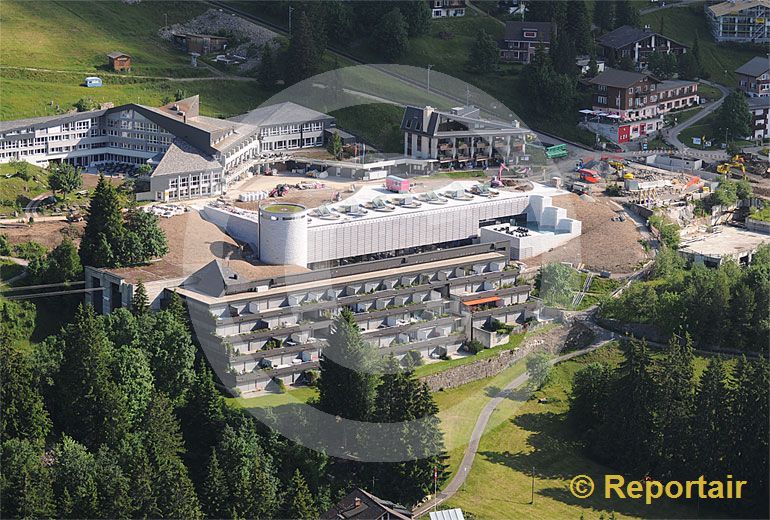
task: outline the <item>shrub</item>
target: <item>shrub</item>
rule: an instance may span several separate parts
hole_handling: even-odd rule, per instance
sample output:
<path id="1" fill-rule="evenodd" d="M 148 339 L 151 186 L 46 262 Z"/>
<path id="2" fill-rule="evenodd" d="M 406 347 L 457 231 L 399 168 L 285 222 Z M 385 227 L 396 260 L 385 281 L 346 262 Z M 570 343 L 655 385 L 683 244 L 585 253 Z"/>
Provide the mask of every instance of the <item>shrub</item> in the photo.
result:
<path id="1" fill-rule="evenodd" d="M 464 349 L 473 354 L 476 354 L 485 348 L 482 343 L 477 340 L 472 340 L 465 343 Z"/>
<path id="2" fill-rule="evenodd" d="M 421 355 L 417 350 L 411 350 L 406 354 L 405 358 L 407 361 L 407 365 L 415 367 L 423 365 L 423 359 Z"/>
<path id="3" fill-rule="evenodd" d="M 313 387 L 317 386 L 318 382 L 320 378 L 320 372 L 317 370 L 306 370 L 304 373 L 304 378 L 307 385 Z"/>

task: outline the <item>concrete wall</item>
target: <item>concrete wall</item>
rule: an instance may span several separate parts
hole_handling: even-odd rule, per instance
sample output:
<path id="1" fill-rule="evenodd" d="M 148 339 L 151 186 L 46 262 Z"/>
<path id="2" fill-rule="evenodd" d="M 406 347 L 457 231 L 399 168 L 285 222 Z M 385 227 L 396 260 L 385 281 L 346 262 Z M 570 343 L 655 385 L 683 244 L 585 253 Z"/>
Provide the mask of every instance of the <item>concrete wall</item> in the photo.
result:
<path id="1" fill-rule="evenodd" d="M 766 234 L 770 234 L 770 222 L 761 221 L 750 217 L 746 219 L 746 230 Z"/>
<path id="2" fill-rule="evenodd" d="M 259 223 L 256 217 L 252 217 L 245 215 L 239 215 L 222 209 L 206 205 L 200 212 L 201 216 L 224 230 L 230 236 L 239 241 L 248 243 L 254 251 L 258 251 L 259 241 Z"/>

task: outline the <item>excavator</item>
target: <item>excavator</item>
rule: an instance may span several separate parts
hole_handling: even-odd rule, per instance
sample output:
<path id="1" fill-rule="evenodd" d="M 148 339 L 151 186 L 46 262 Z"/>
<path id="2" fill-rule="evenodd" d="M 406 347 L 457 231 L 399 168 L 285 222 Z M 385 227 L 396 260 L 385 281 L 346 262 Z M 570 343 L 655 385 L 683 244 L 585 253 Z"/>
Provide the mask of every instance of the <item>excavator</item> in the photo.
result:
<path id="1" fill-rule="evenodd" d="M 731 161 L 727 162 L 717 165 L 717 172 L 721 174 L 730 174 L 732 169 L 740 170 L 742 174 L 746 173 L 745 159 L 740 155 L 736 155 L 732 157 Z"/>

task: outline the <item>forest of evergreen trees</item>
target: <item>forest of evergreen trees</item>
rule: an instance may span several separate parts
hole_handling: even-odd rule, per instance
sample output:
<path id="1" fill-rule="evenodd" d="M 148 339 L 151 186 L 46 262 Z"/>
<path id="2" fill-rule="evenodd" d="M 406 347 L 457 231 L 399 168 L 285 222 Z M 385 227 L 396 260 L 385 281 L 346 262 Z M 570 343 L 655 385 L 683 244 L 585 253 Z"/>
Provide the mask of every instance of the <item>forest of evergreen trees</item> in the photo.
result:
<path id="1" fill-rule="evenodd" d="M 657 255 L 650 280 L 632 285 L 620 297 L 602 302 L 600 310 L 601 316 L 623 322 L 651 324 L 667 335 L 688 332 L 696 348 L 710 350 L 716 349 L 768 354 L 768 340 L 770 333 L 770 246 L 763 246 L 758 249 L 750 266 L 741 267 L 732 262 L 726 262 L 717 268 L 708 268 L 701 264 L 688 266 L 675 250 L 665 247 Z"/>
<path id="2" fill-rule="evenodd" d="M 280 436 L 242 409 L 227 405 L 189 331 L 186 311 L 176 294 L 167 309 L 151 314 L 139 295 L 133 313 L 121 308 L 106 316 L 96 316 L 91 307 L 79 307 L 72 323 L 37 346 L 25 347 L 35 310 L 30 304 L 0 301 L 0 360 L 2 368 L 2 447 L 0 479 L 1 517 L 124 518 L 315 518 L 356 485 L 371 489 L 371 482 L 382 496 L 411 506 L 432 488 L 434 464 L 441 464 L 441 457 L 398 463 L 352 463 L 304 447 Z M 320 381 L 320 402 L 313 405 L 330 413 L 354 414 L 362 420 L 392 422 L 436 414 L 436 407 L 426 387 L 401 368 L 380 376 L 366 374 L 360 377 L 324 360 Z M 349 314 L 343 313 L 335 327 L 333 348 L 369 355 Z M 425 438 L 443 451 L 441 433 L 435 430 Z M 355 395 L 360 396 L 360 404 L 334 410 Z"/>
<path id="3" fill-rule="evenodd" d="M 768 400 L 770 396 L 770 366 L 766 358 L 739 358 L 729 363 L 715 356 L 710 358 L 708 365 L 698 379 L 695 375 L 692 339 L 686 334 L 673 338 L 662 356 L 654 356 L 644 341 L 632 339 L 627 342 L 624 361 L 617 369 L 603 363 L 591 363 L 575 374 L 570 402 L 569 416 L 576 432 L 581 438 L 589 455 L 616 471 L 627 473 L 638 481 L 647 477 L 664 482 L 672 480 L 696 480 L 703 474 L 707 481 L 733 479 L 747 481 L 745 498 L 740 500 L 711 501 L 707 506 L 719 509 L 718 513 L 740 518 L 768 518 Z"/>

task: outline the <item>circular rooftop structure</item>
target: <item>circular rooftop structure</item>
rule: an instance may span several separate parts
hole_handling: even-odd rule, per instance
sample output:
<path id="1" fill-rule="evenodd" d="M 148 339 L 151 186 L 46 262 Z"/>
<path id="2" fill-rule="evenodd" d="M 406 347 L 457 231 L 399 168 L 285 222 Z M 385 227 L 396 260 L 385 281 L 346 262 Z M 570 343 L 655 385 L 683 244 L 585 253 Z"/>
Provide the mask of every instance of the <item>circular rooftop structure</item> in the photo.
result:
<path id="1" fill-rule="evenodd" d="M 307 210 L 304 206 L 294 203 L 274 203 L 260 208 L 264 213 L 271 214 L 288 214 L 297 213 Z"/>

